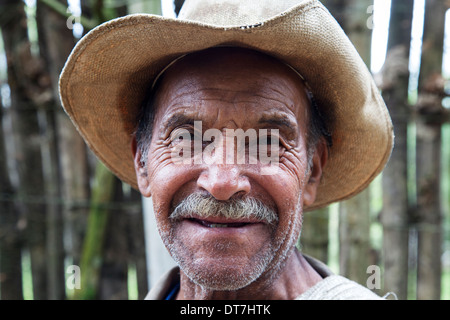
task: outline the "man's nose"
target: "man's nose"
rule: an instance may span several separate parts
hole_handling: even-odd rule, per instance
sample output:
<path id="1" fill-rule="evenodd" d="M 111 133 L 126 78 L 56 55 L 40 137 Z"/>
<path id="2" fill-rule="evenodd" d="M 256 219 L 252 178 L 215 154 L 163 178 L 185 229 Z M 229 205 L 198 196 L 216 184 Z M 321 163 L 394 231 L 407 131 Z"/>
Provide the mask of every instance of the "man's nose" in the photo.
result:
<path id="1" fill-rule="evenodd" d="M 228 200 L 238 194 L 248 194 L 251 188 L 249 180 L 247 176 L 241 174 L 241 171 L 237 165 L 219 164 L 221 165 L 211 165 L 204 171 L 200 175 L 197 181 L 197 185 L 201 188 L 207 191 L 218 200 Z"/>

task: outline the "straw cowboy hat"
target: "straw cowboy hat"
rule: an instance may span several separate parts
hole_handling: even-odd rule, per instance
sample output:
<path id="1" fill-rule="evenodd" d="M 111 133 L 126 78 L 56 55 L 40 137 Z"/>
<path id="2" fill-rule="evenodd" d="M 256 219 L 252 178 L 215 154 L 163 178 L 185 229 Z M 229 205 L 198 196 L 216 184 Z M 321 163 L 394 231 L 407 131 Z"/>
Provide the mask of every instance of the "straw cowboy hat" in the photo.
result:
<path id="1" fill-rule="evenodd" d="M 383 169 L 390 155 L 393 145 L 393 129 L 390 116 L 370 73 L 354 47 L 336 21 L 322 4 L 316 0 L 186 0 L 178 19 L 169 18 L 148 14 L 131 15 L 106 22 L 91 31 L 79 41 L 67 61 L 60 78 L 60 91 L 63 107 L 91 149 L 105 165 L 123 181 L 137 189 L 136 175 L 130 145 L 131 138 L 136 126 L 136 116 L 146 94 L 155 78 L 166 66 L 179 57 L 188 53 L 223 45 L 250 48 L 275 57 L 291 66 L 306 79 L 322 112 L 334 120 L 332 130 L 333 144 L 314 205 L 304 209 L 311 210 L 353 196 L 364 189 Z"/>

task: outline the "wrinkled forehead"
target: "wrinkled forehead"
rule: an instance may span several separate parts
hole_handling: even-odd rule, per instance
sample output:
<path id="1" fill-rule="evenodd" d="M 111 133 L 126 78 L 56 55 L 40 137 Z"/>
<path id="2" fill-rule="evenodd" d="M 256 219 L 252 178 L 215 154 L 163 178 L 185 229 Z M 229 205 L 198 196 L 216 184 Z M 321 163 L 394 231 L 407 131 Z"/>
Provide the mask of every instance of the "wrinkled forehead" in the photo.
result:
<path id="1" fill-rule="evenodd" d="M 255 96 L 266 94 L 270 92 L 271 98 L 283 101 L 301 101 L 300 105 L 305 106 L 310 104 L 306 86 L 301 76 L 293 69 L 282 61 L 260 52 L 248 49 L 232 47 L 216 47 L 186 55 L 176 60 L 165 69 L 155 84 L 155 94 L 162 97 L 166 103 L 180 95 L 195 95 L 200 90 L 212 90 L 217 89 L 243 92 Z"/>

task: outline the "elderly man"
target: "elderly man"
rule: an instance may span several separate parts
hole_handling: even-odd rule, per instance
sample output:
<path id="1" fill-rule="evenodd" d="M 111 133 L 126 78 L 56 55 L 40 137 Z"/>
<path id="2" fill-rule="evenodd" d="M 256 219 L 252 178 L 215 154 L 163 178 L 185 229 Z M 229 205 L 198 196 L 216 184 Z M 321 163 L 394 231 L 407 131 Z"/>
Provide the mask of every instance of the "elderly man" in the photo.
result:
<path id="1" fill-rule="evenodd" d="M 139 189 L 143 196 L 152 197 L 159 231 L 165 245 L 179 267 L 169 271 L 149 293 L 147 299 L 381 299 L 366 288 L 337 275 L 333 275 L 325 265 L 298 252 L 295 245 L 301 233 L 303 212 L 351 197 L 365 188 L 384 167 L 391 152 L 393 138 L 390 117 L 369 72 L 342 30 L 324 7 L 316 0 L 292 1 L 187 0 L 177 20 L 150 15 L 134 15 L 114 20 L 96 28 L 81 40 L 71 55 L 61 76 L 60 87 L 64 108 L 91 148 L 118 177 Z M 230 143 L 240 134 L 242 143 Z"/>

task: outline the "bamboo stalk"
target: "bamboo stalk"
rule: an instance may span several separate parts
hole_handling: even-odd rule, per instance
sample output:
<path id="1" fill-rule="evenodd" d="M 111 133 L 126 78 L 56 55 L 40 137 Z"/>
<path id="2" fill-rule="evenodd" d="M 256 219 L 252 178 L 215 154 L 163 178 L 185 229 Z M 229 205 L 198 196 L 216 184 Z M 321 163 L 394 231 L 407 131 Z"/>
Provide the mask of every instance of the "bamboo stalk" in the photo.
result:
<path id="1" fill-rule="evenodd" d="M 0 200 L 0 209 L 1 207 L 0 219 L 0 299 L 5 300 L 10 299 L 19 300 L 23 299 L 22 285 L 21 254 L 21 242 L 19 230 L 17 228 L 19 217 L 14 207 L 12 202 L 5 198 L 4 201 Z M 3 113 L 3 107 L 0 98 L 0 194 L 11 196 L 14 191 L 8 174 L 7 157 L 2 123 Z"/>
<path id="2" fill-rule="evenodd" d="M 383 174 L 383 208 L 381 218 L 383 226 L 383 248 L 384 274 L 384 291 L 393 292 L 401 299 L 407 299 L 408 277 L 408 236 L 409 218 L 407 172 L 408 141 L 407 136 L 408 120 L 411 112 L 408 103 L 408 87 L 410 74 L 408 68 L 414 0 L 392 0 L 391 17 L 387 55 L 385 64 L 382 71 L 383 81 L 382 88 L 383 96 L 391 114 L 395 134 L 394 149 L 389 162 Z"/>
<path id="3" fill-rule="evenodd" d="M 440 198 L 440 183 L 441 173 L 440 169 L 441 149 L 441 122 L 428 121 L 421 116 L 431 114 L 437 115 L 443 112 L 442 101 L 444 86 L 441 85 L 445 21 L 445 15 L 447 7 L 444 1 L 438 0 L 428 0 L 426 3 L 423 41 L 418 100 L 416 106 L 419 115 L 417 123 L 417 201 L 418 245 L 417 299 L 440 299 L 441 289 L 441 278 L 442 216 Z"/>
<path id="4" fill-rule="evenodd" d="M 111 172 L 100 162 L 96 166 L 95 185 L 92 190 L 92 197 L 91 208 L 89 214 L 86 233 L 84 241 L 80 265 L 81 277 L 81 288 L 75 291 L 74 299 L 95 299 L 97 295 L 99 283 L 101 266 L 103 259 L 102 253 L 105 234 L 109 216 L 107 204 L 112 201 L 114 190 L 114 184 L 115 178 Z"/>

